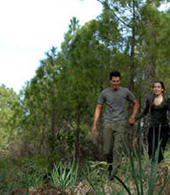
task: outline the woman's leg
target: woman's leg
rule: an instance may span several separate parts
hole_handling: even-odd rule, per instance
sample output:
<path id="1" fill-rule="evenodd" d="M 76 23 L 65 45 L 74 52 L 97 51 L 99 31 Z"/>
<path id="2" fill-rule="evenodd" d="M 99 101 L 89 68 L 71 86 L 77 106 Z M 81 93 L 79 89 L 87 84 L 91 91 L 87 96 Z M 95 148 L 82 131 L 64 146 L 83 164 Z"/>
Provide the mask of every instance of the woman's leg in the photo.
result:
<path id="1" fill-rule="evenodd" d="M 160 148 L 158 162 L 159 164 L 164 158 L 163 154 L 169 137 L 169 127 L 167 126 L 164 127 L 161 127 L 160 136 Z"/>
<path id="2" fill-rule="evenodd" d="M 156 143 L 154 142 L 156 142 L 155 137 L 155 129 L 151 127 L 150 126 L 148 133 L 148 153 L 150 160 L 151 158 L 153 162 L 154 159 L 155 153 L 155 147 Z"/>
<path id="3" fill-rule="evenodd" d="M 148 150 L 149 158 L 153 160 L 151 161 L 154 161 L 155 157 L 158 158 L 158 163 L 159 163 L 164 159 L 163 155 L 169 136 L 169 127 L 167 126 L 165 127 L 161 127 L 151 128 L 151 127 L 149 128 L 148 137 Z M 157 148 L 158 150 L 158 156 L 154 156 L 156 155 Z"/>

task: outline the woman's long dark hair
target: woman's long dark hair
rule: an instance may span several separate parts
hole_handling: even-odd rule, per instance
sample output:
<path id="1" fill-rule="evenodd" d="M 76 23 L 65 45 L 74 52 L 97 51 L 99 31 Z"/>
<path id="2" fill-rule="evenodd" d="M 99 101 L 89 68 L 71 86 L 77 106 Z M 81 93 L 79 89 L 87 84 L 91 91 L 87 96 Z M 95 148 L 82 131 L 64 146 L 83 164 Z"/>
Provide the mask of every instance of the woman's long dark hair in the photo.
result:
<path id="1" fill-rule="evenodd" d="M 156 81 L 154 81 L 153 86 L 153 88 L 155 84 L 158 83 L 159 83 L 164 91 L 163 90 L 163 94 L 165 90 L 165 86 L 163 82 L 158 80 Z"/>
<path id="2" fill-rule="evenodd" d="M 165 86 L 163 82 L 158 80 L 157 80 L 155 81 L 154 81 L 152 89 L 153 88 L 155 87 L 153 86 L 157 83 L 159 83 L 161 86 L 163 90 L 162 93 L 163 97 L 163 101 L 164 101 L 166 100 L 165 95 Z M 153 99 L 150 105 L 150 110 L 151 110 L 154 104 L 155 95 L 153 95 Z M 168 106 L 167 102 L 165 102 L 165 106 Z"/>

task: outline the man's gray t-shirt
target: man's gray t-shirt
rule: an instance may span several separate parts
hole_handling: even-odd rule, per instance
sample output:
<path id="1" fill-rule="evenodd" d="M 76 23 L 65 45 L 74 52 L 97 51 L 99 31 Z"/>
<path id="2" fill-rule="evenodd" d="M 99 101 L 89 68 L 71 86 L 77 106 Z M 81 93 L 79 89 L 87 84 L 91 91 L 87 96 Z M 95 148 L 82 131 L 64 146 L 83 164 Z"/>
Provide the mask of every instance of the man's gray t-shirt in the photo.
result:
<path id="1" fill-rule="evenodd" d="M 131 102 L 136 99 L 135 98 L 133 94 L 131 93 L 129 89 L 123 87 L 119 87 L 118 90 L 113 90 L 110 88 L 106 88 L 108 89 L 103 90 L 99 96 L 98 100 L 98 104 L 105 104 L 106 106 L 105 115 L 104 117 L 106 121 L 116 122 L 121 121 L 125 121 L 126 119 L 126 103 L 127 101 Z"/>

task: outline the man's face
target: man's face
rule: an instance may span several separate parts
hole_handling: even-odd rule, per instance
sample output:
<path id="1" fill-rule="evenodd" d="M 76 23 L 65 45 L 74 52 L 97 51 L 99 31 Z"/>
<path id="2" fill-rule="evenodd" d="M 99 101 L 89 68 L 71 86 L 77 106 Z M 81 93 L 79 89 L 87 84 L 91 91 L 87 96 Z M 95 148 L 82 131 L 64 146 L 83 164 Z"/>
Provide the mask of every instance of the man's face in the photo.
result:
<path id="1" fill-rule="evenodd" d="M 120 82 L 120 77 L 112 77 L 112 79 L 110 81 L 111 88 L 114 90 L 117 90 L 119 88 Z"/>

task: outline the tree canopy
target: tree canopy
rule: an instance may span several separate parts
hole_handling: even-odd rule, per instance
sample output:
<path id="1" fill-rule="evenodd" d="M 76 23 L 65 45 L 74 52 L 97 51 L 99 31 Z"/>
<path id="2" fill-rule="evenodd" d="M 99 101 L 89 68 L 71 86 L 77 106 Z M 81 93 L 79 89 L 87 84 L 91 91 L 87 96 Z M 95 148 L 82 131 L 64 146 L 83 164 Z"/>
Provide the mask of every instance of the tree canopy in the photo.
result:
<path id="1" fill-rule="evenodd" d="M 169 75 L 170 69 L 169 51 L 170 47 L 170 30 L 169 21 L 170 17 L 169 10 L 164 11 L 160 11 L 159 7 L 164 1 L 155 0 L 150 1 L 128 0 L 98 0 L 103 6 L 103 12 L 95 19 L 91 20 L 82 26 L 79 25 L 79 20 L 74 17 L 70 20 L 67 31 L 64 36 L 64 40 L 61 44 L 61 51 L 54 47 L 50 48 L 46 53 L 46 59 L 41 59 L 41 63 L 36 71 L 36 75 L 25 86 L 18 95 L 11 89 L 7 89 L 4 85 L 0 87 L 0 113 L 1 149 L 7 149 L 12 148 L 15 140 L 20 140 L 21 145 L 29 151 L 23 155 L 28 155 L 42 154 L 56 158 L 65 158 L 76 157 L 76 159 L 83 157 L 92 158 L 98 158 L 100 155 L 100 140 L 98 140 L 98 146 L 95 145 L 91 136 L 91 129 L 94 111 L 99 93 L 109 85 L 109 74 L 111 70 L 116 69 L 120 70 L 122 74 L 121 83 L 124 86 L 132 90 L 142 107 L 146 98 L 151 91 L 151 86 L 154 80 L 163 80 L 167 87 L 166 94 L 170 92 L 168 88 L 170 81 Z M 129 108 L 128 113 L 132 112 Z"/>

